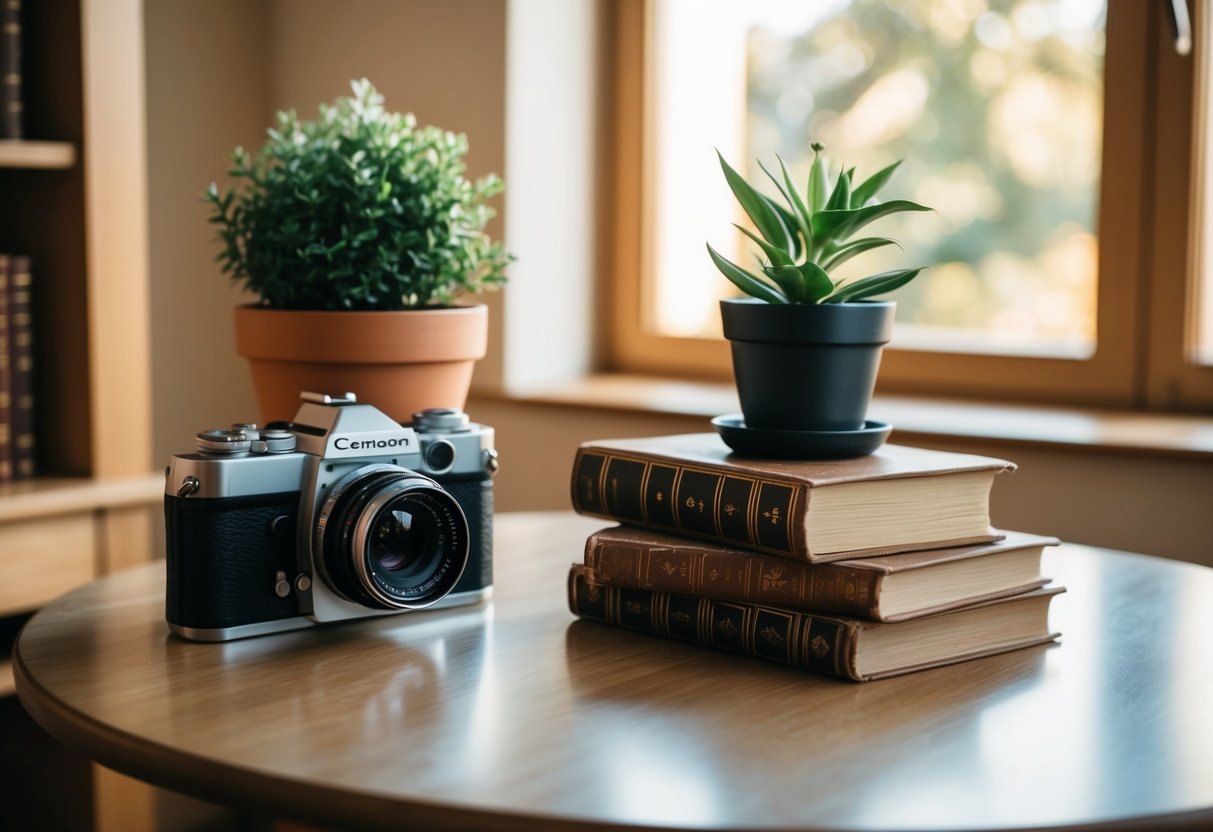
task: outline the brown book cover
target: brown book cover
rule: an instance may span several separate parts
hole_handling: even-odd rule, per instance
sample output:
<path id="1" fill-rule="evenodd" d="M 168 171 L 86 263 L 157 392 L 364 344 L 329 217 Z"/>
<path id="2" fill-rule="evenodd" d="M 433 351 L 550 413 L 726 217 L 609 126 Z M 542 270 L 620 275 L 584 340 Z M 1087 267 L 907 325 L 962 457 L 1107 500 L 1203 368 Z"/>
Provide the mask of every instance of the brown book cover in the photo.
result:
<path id="1" fill-rule="evenodd" d="M 635 527 L 621 526 L 596 531 L 586 539 L 584 562 L 592 583 L 686 594 L 720 600 L 773 605 L 894 622 L 920 617 L 1036 589 L 1049 581 L 1041 573 L 1041 555 L 1045 547 L 1059 544 L 1056 538 L 1008 531 L 1003 541 L 919 551 L 813 565 L 783 556 L 742 550 Z"/>
<path id="2" fill-rule="evenodd" d="M 24 134 L 23 93 L 21 0 L 0 0 L 0 139 L 22 139 Z"/>
<path id="3" fill-rule="evenodd" d="M 9 258 L 8 300 L 10 355 L 10 402 L 13 479 L 31 478 L 35 472 L 35 444 L 33 370 L 32 284 L 30 257 L 15 254 Z"/>
<path id="4" fill-rule="evenodd" d="M 11 368 L 11 340 L 9 336 L 10 317 L 8 311 L 9 255 L 0 252 L 0 483 L 13 479 Z"/>
<path id="5" fill-rule="evenodd" d="M 813 563 L 996 540 L 1001 536 L 989 523 L 989 497 L 995 475 L 1016 467 L 1006 460 L 886 444 L 870 455 L 844 460 L 816 461 L 750 459 L 735 455 L 717 434 L 701 433 L 632 439 L 600 440 L 581 444 L 574 459 L 571 488 L 573 506 L 578 512 L 759 550 L 796 556 Z"/>
<path id="6" fill-rule="evenodd" d="M 1048 629 L 1048 609 L 1051 599 L 1065 588 L 1048 587 L 936 615 L 897 623 L 885 623 L 656 591 L 592 584 L 583 564 L 573 564 L 568 577 L 568 599 L 570 610 L 579 617 L 761 658 L 854 681 L 867 681 L 979 658 L 1056 640 L 1061 635 Z"/>

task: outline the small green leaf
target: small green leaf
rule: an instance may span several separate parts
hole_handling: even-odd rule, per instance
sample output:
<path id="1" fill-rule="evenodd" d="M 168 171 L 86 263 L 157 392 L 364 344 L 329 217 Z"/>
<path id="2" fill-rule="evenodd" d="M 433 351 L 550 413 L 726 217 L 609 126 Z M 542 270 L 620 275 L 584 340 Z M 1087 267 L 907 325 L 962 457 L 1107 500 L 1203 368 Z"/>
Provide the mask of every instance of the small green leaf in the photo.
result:
<path id="1" fill-rule="evenodd" d="M 836 268 L 855 256 L 870 250 L 888 245 L 901 246 L 898 242 L 890 238 L 874 237 L 868 237 L 850 241 L 840 246 L 828 254 L 822 262 L 822 267 L 828 271 Z"/>
<path id="2" fill-rule="evenodd" d="M 919 268 L 888 271 L 849 282 L 843 285 L 835 292 L 824 300 L 825 303 L 835 303 L 852 302 L 886 293 L 902 286 L 911 281 L 923 269 Z"/>
<path id="3" fill-rule="evenodd" d="M 810 260 L 799 267 L 803 280 L 804 290 L 802 296 L 802 302 L 811 303 L 817 303 L 830 294 L 834 289 L 834 282 L 823 268 Z"/>
<path id="4" fill-rule="evenodd" d="M 899 160 L 874 174 L 854 189 L 851 203 L 857 207 L 862 207 L 879 192 L 890 179 L 902 162 Z"/>
<path id="5" fill-rule="evenodd" d="M 772 266 L 763 270 L 766 275 L 776 282 L 790 303 L 799 303 L 803 301 L 804 289 L 802 275 L 799 269 L 795 265 Z"/>
<path id="6" fill-rule="evenodd" d="M 789 231 L 781 220 L 772 203 L 763 195 L 750 186 L 725 160 L 718 150 L 718 158 L 726 179 L 735 197 L 746 213 L 754 223 L 760 234 L 771 243 L 792 251 L 794 247 L 790 238 Z"/>
<path id="7" fill-rule="evenodd" d="M 711 258 L 721 273 L 745 293 L 761 300 L 780 304 L 787 303 L 788 299 L 776 289 L 758 277 L 725 259 L 707 244 L 707 249 Z"/>

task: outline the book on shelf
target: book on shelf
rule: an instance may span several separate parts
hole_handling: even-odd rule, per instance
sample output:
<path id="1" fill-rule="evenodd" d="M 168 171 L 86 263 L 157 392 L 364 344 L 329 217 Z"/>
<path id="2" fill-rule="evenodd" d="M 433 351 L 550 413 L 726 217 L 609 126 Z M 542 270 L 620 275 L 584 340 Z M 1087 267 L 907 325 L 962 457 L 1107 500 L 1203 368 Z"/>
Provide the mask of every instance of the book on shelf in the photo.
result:
<path id="1" fill-rule="evenodd" d="M 893 622 L 912 619 L 1036 589 L 1049 581 L 1041 572 L 1041 556 L 1046 546 L 1057 545 L 1058 539 L 1013 531 L 993 542 L 815 564 L 662 533 L 636 527 L 620 526 L 594 532 L 586 540 L 584 560 L 591 581 L 596 584 L 667 592 L 745 603 L 765 604 Z"/>
<path id="2" fill-rule="evenodd" d="M 581 513 L 770 552 L 796 556 L 814 563 L 997 540 L 1001 535 L 989 525 L 989 498 L 995 476 L 1016 466 L 1003 459 L 886 444 L 870 455 L 844 460 L 816 461 L 752 459 L 735 455 L 717 434 L 704 433 L 586 442 L 579 447 L 574 460 L 571 485 L 573 507 Z"/>
<path id="3" fill-rule="evenodd" d="M 960 662 L 1054 641 L 1061 635 L 1048 629 L 1048 608 L 1053 597 L 1065 590 L 1061 587 L 1046 587 L 948 612 L 895 623 L 799 611 L 777 606 L 741 603 L 658 591 L 594 584 L 589 579 L 584 564 L 574 564 L 568 575 L 568 602 L 571 611 L 579 617 L 765 659 L 854 681 L 867 681 Z"/>
<path id="4" fill-rule="evenodd" d="M 24 133 L 22 49 L 21 0 L 0 0 L 0 83 L 0 139 L 14 140 L 23 138 Z"/>
<path id="5" fill-rule="evenodd" d="M 13 461 L 11 411 L 11 371 L 8 304 L 9 256 L 0 251 L 0 482 L 11 480 L 13 476 Z"/>
<path id="6" fill-rule="evenodd" d="M 10 255 L 8 273 L 8 323 L 10 390 L 10 440 L 12 451 L 12 475 L 14 479 L 26 479 L 35 474 L 35 444 L 33 366 L 32 277 L 30 257 L 22 255 Z"/>

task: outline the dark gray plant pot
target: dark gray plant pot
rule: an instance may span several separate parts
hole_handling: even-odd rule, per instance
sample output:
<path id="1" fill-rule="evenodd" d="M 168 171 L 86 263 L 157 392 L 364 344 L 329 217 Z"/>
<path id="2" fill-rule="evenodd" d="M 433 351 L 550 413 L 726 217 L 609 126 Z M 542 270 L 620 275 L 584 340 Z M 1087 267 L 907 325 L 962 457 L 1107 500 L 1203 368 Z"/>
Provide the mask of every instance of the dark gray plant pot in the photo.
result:
<path id="1" fill-rule="evenodd" d="M 720 301 L 724 334 L 731 342 L 735 380 L 747 428 L 811 431 L 851 431 L 863 428 L 879 366 L 882 348 L 891 338 L 895 306 L 893 301 L 866 301 L 838 304 L 772 304 L 748 298 Z"/>

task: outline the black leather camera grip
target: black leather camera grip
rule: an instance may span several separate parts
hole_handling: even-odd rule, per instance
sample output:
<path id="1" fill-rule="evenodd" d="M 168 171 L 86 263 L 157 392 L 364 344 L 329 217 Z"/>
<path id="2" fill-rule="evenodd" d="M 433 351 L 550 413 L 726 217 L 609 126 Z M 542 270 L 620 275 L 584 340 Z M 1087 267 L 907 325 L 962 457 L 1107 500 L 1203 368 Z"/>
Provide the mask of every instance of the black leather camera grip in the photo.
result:
<path id="1" fill-rule="evenodd" d="M 273 592 L 278 570 L 293 578 L 296 570 L 295 531 L 299 492 L 246 498 L 208 499 L 166 497 L 167 565 L 166 618 L 171 623 L 190 628 L 221 628 L 291 617 L 298 614 L 295 597 L 280 598 Z M 277 518 L 286 516 L 290 519 L 274 524 Z"/>

